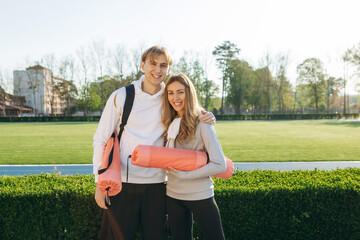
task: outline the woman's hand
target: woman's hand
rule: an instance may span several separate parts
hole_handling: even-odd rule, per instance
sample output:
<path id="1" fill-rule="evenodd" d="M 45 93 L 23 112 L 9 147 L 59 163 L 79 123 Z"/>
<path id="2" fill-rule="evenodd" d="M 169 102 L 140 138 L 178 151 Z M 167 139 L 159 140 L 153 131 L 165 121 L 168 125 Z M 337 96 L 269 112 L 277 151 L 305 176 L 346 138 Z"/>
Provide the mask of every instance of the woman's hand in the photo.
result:
<path id="1" fill-rule="evenodd" d="M 200 121 L 205 123 L 208 124 L 214 125 L 216 121 L 216 119 L 212 112 L 207 112 L 203 110 L 201 110 L 201 114 L 202 114 L 199 118 Z"/>
<path id="2" fill-rule="evenodd" d="M 176 176 L 179 178 L 186 179 L 187 174 L 188 176 L 188 171 L 181 171 L 174 168 L 170 166 L 167 168 L 168 174 Z"/>
<path id="3" fill-rule="evenodd" d="M 166 170 L 173 173 L 177 173 L 179 171 L 173 168 L 174 167 L 169 166 Z"/>
<path id="4" fill-rule="evenodd" d="M 106 207 L 105 200 L 106 195 L 104 193 L 103 194 L 99 188 L 97 183 L 96 183 L 95 200 L 98 206 L 103 209 L 109 209 Z"/>

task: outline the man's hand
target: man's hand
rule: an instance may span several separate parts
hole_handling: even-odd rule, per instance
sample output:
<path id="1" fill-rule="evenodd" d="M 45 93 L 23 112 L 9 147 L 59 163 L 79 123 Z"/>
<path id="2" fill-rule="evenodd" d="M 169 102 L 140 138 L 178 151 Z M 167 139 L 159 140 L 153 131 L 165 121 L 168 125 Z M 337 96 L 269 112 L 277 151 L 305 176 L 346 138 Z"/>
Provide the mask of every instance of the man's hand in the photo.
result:
<path id="1" fill-rule="evenodd" d="M 208 124 L 214 125 L 216 121 L 216 119 L 212 112 L 207 112 L 203 110 L 201 110 L 201 114 L 202 114 L 199 119 L 200 121 L 205 123 Z"/>
<path id="2" fill-rule="evenodd" d="M 102 193 L 98 186 L 97 182 L 96 184 L 95 199 L 95 200 L 98 206 L 103 209 L 108 209 L 105 204 L 105 199 L 106 195 Z"/>

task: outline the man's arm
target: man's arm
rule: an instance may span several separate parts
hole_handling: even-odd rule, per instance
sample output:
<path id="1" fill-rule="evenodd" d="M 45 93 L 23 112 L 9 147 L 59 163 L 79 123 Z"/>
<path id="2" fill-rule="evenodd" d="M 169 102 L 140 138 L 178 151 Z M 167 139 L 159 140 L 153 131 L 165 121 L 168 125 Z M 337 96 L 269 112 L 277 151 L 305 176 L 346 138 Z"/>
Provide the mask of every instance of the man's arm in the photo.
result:
<path id="1" fill-rule="evenodd" d="M 94 149 L 93 156 L 93 171 L 95 178 L 95 182 L 97 182 L 98 175 L 97 171 L 101 165 L 104 148 L 105 145 L 112 134 L 117 127 L 122 110 L 123 97 L 121 95 L 124 89 L 120 89 L 112 93 L 107 102 L 103 111 L 96 131 L 93 140 L 94 140 L 93 145 Z M 116 107 L 114 101 L 116 99 Z"/>
<path id="2" fill-rule="evenodd" d="M 121 91 L 115 91 L 109 98 L 104 109 L 96 131 L 94 137 L 94 142 L 93 147 L 94 145 L 93 164 L 93 171 L 95 178 L 96 187 L 95 196 L 95 200 L 98 206 L 104 209 L 108 209 L 105 204 L 105 199 L 106 195 L 101 192 L 98 186 L 98 170 L 101 164 L 104 147 L 107 141 L 110 137 L 114 130 L 116 129 L 122 108 L 122 103 L 123 101 L 120 95 Z"/>

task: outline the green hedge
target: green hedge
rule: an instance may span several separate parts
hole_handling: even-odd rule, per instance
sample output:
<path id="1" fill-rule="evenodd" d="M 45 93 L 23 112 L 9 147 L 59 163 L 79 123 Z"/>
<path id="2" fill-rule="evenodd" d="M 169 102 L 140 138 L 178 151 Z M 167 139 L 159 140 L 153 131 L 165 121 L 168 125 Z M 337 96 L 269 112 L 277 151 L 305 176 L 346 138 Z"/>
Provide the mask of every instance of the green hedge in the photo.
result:
<path id="1" fill-rule="evenodd" d="M 355 119 L 360 118 L 360 113 L 353 113 L 351 114 L 272 114 L 250 115 L 216 115 L 216 120 L 296 120 L 319 119 Z M 0 122 L 52 122 L 75 121 L 99 121 L 100 116 L 48 116 L 46 117 L 0 117 Z"/>
<path id="2" fill-rule="evenodd" d="M 5 240 L 26 239 L 95 239 L 100 226 L 101 215 L 101 211 L 94 202 L 94 178 L 90 175 L 62 176 L 54 174 L 44 174 L 19 177 L 4 176 L 0 177 L 0 201 L 1 205 L 0 216 L 0 238 Z"/>
<path id="3" fill-rule="evenodd" d="M 360 168 L 350 168 L 350 169 L 330 171 L 287 171 L 283 172 L 267 170 L 263 171 L 239 171 L 230 179 L 215 179 L 215 197 L 221 213 L 223 226 L 226 238 L 230 240 L 245 239 L 253 240 L 260 239 L 313 239 L 360 239 Z M 94 202 L 94 187 L 92 175 L 61 176 L 56 174 L 44 174 L 19 177 L 0 176 L 0 227 L 1 239 L 95 239 L 100 228 L 101 211 Z M 202 239 L 200 231 L 196 227 L 194 231 L 196 238 Z"/>
<path id="4" fill-rule="evenodd" d="M 224 230 L 227 239 L 294 239 L 299 240 L 304 239 L 328 239 L 360 239 L 360 168 L 330 171 L 291 171 L 279 172 L 267 170 L 261 171 L 239 172 L 229 180 L 221 179 L 216 179 L 216 200 L 221 210 Z"/>

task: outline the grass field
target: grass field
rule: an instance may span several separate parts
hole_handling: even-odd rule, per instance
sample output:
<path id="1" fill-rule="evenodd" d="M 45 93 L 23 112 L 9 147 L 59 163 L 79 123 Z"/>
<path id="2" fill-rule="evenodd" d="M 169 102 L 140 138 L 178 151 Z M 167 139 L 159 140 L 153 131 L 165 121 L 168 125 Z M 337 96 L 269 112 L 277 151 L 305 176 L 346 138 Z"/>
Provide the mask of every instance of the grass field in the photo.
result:
<path id="1" fill-rule="evenodd" d="M 225 154 L 234 161 L 352 161 L 360 161 L 360 122 L 312 120 L 314 121 L 218 121 L 215 126 L 217 134 Z M 0 164 L 59 164 L 92 163 L 92 138 L 98 123 L 76 122 L 74 123 L 0 123 Z"/>

